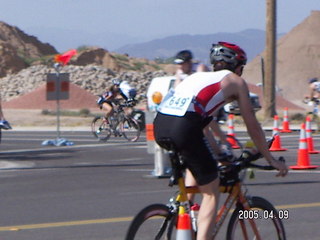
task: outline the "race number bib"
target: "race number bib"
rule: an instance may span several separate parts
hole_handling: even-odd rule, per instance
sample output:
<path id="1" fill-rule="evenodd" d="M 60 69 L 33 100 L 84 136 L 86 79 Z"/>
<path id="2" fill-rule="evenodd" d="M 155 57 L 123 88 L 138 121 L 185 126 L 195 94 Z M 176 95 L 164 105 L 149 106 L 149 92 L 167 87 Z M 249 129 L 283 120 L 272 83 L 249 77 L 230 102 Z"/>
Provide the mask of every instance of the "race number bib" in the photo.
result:
<path id="1" fill-rule="evenodd" d="M 168 93 L 163 100 L 160 105 L 158 109 L 158 111 L 164 114 L 172 115 L 177 116 L 183 116 L 186 112 L 191 102 L 192 102 L 193 96 L 189 94 L 185 93 L 175 93 L 174 89 L 170 89 Z"/>

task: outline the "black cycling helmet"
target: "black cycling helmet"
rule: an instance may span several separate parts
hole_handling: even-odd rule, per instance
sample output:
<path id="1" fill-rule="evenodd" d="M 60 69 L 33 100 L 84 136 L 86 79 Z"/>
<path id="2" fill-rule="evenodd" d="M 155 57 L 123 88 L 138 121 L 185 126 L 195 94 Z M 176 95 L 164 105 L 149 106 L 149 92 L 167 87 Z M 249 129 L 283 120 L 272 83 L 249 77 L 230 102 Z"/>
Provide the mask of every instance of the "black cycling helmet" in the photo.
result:
<path id="1" fill-rule="evenodd" d="M 243 49 L 242 49 L 238 46 L 234 44 L 225 42 L 218 42 L 218 44 L 212 44 L 212 46 L 210 50 L 210 60 L 211 64 L 213 64 L 218 61 L 223 61 L 235 67 L 239 65 L 245 65 L 247 61 L 247 57 L 246 54 Z"/>
<path id="2" fill-rule="evenodd" d="M 310 84 L 318 81 L 318 78 L 312 78 L 308 80 L 309 85 Z"/>
<path id="3" fill-rule="evenodd" d="M 178 52 L 175 57 L 174 63 L 179 64 L 181 64 L 188 61 L 191 61 L 193 58 L 192 52 L 189 50 L 184 50 L 179 52 Z"/>

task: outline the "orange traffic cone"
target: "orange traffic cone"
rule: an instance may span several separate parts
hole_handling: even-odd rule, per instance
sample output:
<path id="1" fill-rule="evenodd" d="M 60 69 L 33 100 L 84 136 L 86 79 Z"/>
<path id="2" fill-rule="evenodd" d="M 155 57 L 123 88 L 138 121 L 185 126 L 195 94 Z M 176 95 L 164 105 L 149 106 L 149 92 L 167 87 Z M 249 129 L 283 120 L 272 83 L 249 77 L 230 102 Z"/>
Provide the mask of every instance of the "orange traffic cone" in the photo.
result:
<path id="1" fill-rule="evenodd" d="M 307 115 L 306 122 L 306 136 L 308 148 L 308 153 L 311 154 L 316 154 L 320 153 L 320 151 L 315 150 L 314 147 L 312 135 L 311 122 L 311 118 L 308 116 Z"/>
<path id="2" fill-rule="evenodd" d="M 279 133 L 278 122 L 278 115 L 275 115 L 274 118 L 274 123 L 272 135 L 274 138 L 274 140 L 270 148 L 269 147 L 269 151 L 284 151 L 288 150 L 286 148 L 282 148 L 281 145 L 281 141 Z"/>
<path id="3" fill-rule="evenodd" d="M 292 132 L 289 127 L 288 113 L 288 109 L 287 106 L 284 110 L 284 114 L 283 119 L 282 128 L 281 132 L 285 133 L 289 133 Z"/>
<path id="4" fill-rule="evenodd" d="M 234 129 L 234 125 L 233 122 L 234 116 L 233 114 L 229 114 L 228 117 L 228 128 L 227 135 L 230 136 L 235 137 Z M 227 138 L 227 140 L 230 144 L 233 149 L 239 149 L 240 147 L 237 143 L 233 138 Z"/>
<path id="5" fill-rule="evenodd" d="M 190 217 L 188 213 L 185 213 L 183 207 L 180 207 L 179 210 L 178 218 L 176 228 L 176 240 L 192 240 L 192 236 L 191 225 Z"/>
<path id="6" fill-rule="evenodd" d="M 303 123 L 301 126 L 300 134 L 299 147 L 298 154 L 297 165 L 293 166 L 290 166 L 290 169 L 298 170 L 303 169 L 314 169 L 318 167 L 319 166 L 311 165 L 310 164 L 310 160 L 309 156 L 308 151 L 306 136 L 305 128 L 305 124 Z"/>

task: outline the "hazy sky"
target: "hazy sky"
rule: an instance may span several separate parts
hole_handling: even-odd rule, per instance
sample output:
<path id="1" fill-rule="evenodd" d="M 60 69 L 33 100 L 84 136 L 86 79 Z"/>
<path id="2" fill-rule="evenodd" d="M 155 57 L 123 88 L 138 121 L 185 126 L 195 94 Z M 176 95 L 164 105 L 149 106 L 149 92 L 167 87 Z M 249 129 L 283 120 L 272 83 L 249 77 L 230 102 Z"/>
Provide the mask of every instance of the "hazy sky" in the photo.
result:
<path id="1" fill-rule="evenodd" d="M 117 36 L 113 39 L 115 45 L 125 42 L 144 41 L 176 34 L 207 34 L 221 32 L 236 32 L 250 28 L 265 30 L 266 0 L 260 0 L 134 0 L 0 0 L 0 20 L 17 27 L 29 34 L 37 36 L 40 40 L 51 43 L 65 37 L 65 30 L 81 33 L 87 36 L 86 41 L 94 41 L 93 36 L 97 36 L 102 32 Z M 312 10 L 320 10 L 320 0 L 277 0 L 277 25 L 278 33 L 286 33 L 310 15 Z M 48 39 L 50 31 L 54 32 L 56 39 Z M 73 36 L 68 36 L 69 40 Z"/>

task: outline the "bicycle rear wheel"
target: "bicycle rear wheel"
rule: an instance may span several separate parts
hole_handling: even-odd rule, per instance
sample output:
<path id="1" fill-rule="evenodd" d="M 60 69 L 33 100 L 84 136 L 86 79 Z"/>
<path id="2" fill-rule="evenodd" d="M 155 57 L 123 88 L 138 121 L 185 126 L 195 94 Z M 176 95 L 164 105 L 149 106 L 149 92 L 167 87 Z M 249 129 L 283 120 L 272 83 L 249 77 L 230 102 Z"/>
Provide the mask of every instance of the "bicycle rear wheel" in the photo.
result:
<path id="1" fill-rule="evenodd" d="M 277 239 L 280 240 L 284 240 L 286 239 L 284 227 L 282 222 L 277 211 L 270 202 L 262 198 L 258 197 L 253 197 L 249 201 L 250 206 L 250 210 L 243 210 L 242 206 L 238 206 L 233 213 L 230 219 L 227 230 L 227 240 L 258 239 L 269 240 L 267 239 L 273 240 Z M 253 229 L 250 224 L 251 219 L 255 224 L 257 228 L 260 238 L 257 237 Z"/>
<path id="2" fill-rule="evenodd" d="M 176 218 L 175 215 L 170 212 L 169 207 L 163 204 L 153 204 L 148 206 L 140 211 L 133 220 L 127 232 L 125 240 L 148 240 L 152 239 L 161 240 L 170 240 L 172 235 L 174 236 L 173 232 Z"/>
<path id="3" fill-rule="evenodd" d="M 105 117 L 100 116 L 96 116 L 93 120 L 91 126 L 92 130 L 92 134 L 101 141 L 107 141 L 110 137 L 112 132 L 110 127 L 108 123 L 105 119 Z"/>
<path id="4" fill-rule="evenodd" d="M 140 128 L 138 123 L 135 119 L 128 117 L 127 117 L 123 119 L 123 120 L 120 124 L 120 130 L 124 137 L 129 141 L 136 141 L 139 139 L 140 133 Z"/>

